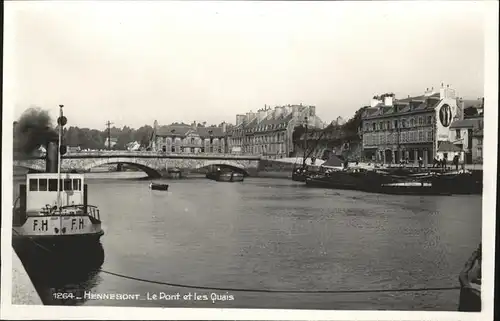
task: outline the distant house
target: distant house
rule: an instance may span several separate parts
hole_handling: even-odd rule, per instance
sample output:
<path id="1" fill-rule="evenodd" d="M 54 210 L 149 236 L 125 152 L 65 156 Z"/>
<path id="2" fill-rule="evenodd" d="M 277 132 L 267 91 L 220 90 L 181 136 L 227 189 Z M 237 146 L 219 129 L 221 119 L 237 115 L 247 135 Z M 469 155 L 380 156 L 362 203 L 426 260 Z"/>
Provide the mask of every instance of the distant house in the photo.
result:
<path id="1" fill-rule="evenodd" d="M 457 120 L 450 125 L 450 139 L 456 149 L 454 152 L 460 155 L 460 160 L 468 164 L 482 162 L 482 146 L 483 136 L 484 118 L 482 114 L 480 116 Z M 451 159 L 447 154 L 447 158 Z"/>
<path id="2" fill-rule="evenodd" d="M 153 132 L 150 143 L 151 150 L 156 151 L 160 151 L 168 153 L 226 153 L 226 125 L 224 122 L 219 126 L 205 127 L 198 126 L 195 121 L 191 125 L 185 124 L 175 124 L 159 126 L 157 121 L 154 121 Z"/>
<path id="3" fill-rule="evenodd" d="M 130 151 L 136 151 L 140 150 L 141 146 L 141 144 L 139 142 L 135 141 L 133 142 L 131 142 L 126 145 L 127 150 Z"/>
<path id="4" fill-rule="evenodd" d="M 110 139 L 106 138 L 105 143 L 105 147 L 108 148 L 108 146 L 112 148 L 116 145 L 118 140 L 115 138 L 111 138 L 111 140 L 109 144 L 109 140 Z"/>

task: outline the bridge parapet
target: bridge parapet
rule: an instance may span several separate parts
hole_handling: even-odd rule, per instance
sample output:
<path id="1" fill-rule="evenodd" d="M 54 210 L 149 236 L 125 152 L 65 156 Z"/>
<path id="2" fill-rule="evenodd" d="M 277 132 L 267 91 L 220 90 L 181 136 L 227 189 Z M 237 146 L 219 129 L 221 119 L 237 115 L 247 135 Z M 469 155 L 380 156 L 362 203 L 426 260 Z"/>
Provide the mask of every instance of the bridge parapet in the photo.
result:
<path id="1" fill-rule="evenodd" d="M 196 159 L 234 159 L 236 160 L 241 159 L 250 160 L 248 159 L 261 160 L 261 155 L 242 153 L 237 154 L 223 153 L 194 153 L 190 154 L 184 153 L 169 153 L 163 152 L 141 151 L 82 151 L 78 152 L 69 152 L 61 157 L 64 158 L 96 158 L 125 157 L 129 158 L 133 157 L 144 158 L 173 158 Z M 43 156 L 29 158 L 32 159 L 41 159 L 45 157 Z"/>

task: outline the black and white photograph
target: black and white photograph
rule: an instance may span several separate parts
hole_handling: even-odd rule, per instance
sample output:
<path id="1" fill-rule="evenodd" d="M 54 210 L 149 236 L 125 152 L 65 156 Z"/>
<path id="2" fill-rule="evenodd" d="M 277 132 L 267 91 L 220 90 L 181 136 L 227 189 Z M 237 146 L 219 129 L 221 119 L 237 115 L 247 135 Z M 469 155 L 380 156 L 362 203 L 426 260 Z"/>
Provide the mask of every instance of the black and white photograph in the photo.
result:
<path id="1" fill-rule="evenodd" d="M 5 3 L 2 139 L 2 318 L 197 319 L 244 319 L 483 320 L 493 317 L 493 298 L 498 106 L 498 1 L 268 1 L 10 1 Z"/>

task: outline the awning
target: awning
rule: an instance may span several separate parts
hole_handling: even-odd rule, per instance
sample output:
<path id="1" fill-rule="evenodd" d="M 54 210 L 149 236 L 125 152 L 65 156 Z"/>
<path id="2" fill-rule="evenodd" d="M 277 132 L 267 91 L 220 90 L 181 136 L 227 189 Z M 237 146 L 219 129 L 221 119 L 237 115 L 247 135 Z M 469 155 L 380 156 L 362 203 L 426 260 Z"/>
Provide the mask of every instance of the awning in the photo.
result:
<path id="1" fill-rule="evenodd" d="M 459 147 L 448 141 L 441 141 L 443 142 L 439 142 L 438 150 L 436 151 L 441 152 L 458 152 L 462 151 Z"/>

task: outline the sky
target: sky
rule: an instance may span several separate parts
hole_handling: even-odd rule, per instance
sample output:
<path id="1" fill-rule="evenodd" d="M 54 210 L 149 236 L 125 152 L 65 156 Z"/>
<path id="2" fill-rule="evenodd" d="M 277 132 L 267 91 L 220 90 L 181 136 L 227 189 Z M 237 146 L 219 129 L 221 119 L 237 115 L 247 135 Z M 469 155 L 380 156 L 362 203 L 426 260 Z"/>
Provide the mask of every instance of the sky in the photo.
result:
<path id="1" fill-rule="evenodd" d="M 360 106 L 368 105 L 374 95 L 389 92 L 396 93 L 396 98 L 422 94 L 426 88 L 439 87 L 442 81 L 455 89 L 460 97 L 475 99 L 484 95 L 484 43 L 483 8 L 480 2 L 416 2 L 228 2 L 160 1 L 144 2 L 122 1 L 104 2 L 76 1 L 5 2 L 5 12 L 10 22 L 4 29 L 11 36 L 3 49 L 10 53 L 4 61 L 11 71 L 8 88 L 16 120 L 29 107 L 36 106 L 49 110 L 53 118 L 57 116 L 59 104 L 63 104 L 69 125 L 104 129 L 108 120 L 118 127 L 126 125 L 136 128 L 156 121 L 160 124 L 202 122 L 217 124 L 223 121 L 234 123 L 236 114 L 256 111 L 266 105 L 303 104 L 316 106 L 316 111 L 323 121 L 329 122 L 340 116 L 348 120 Z"/>

